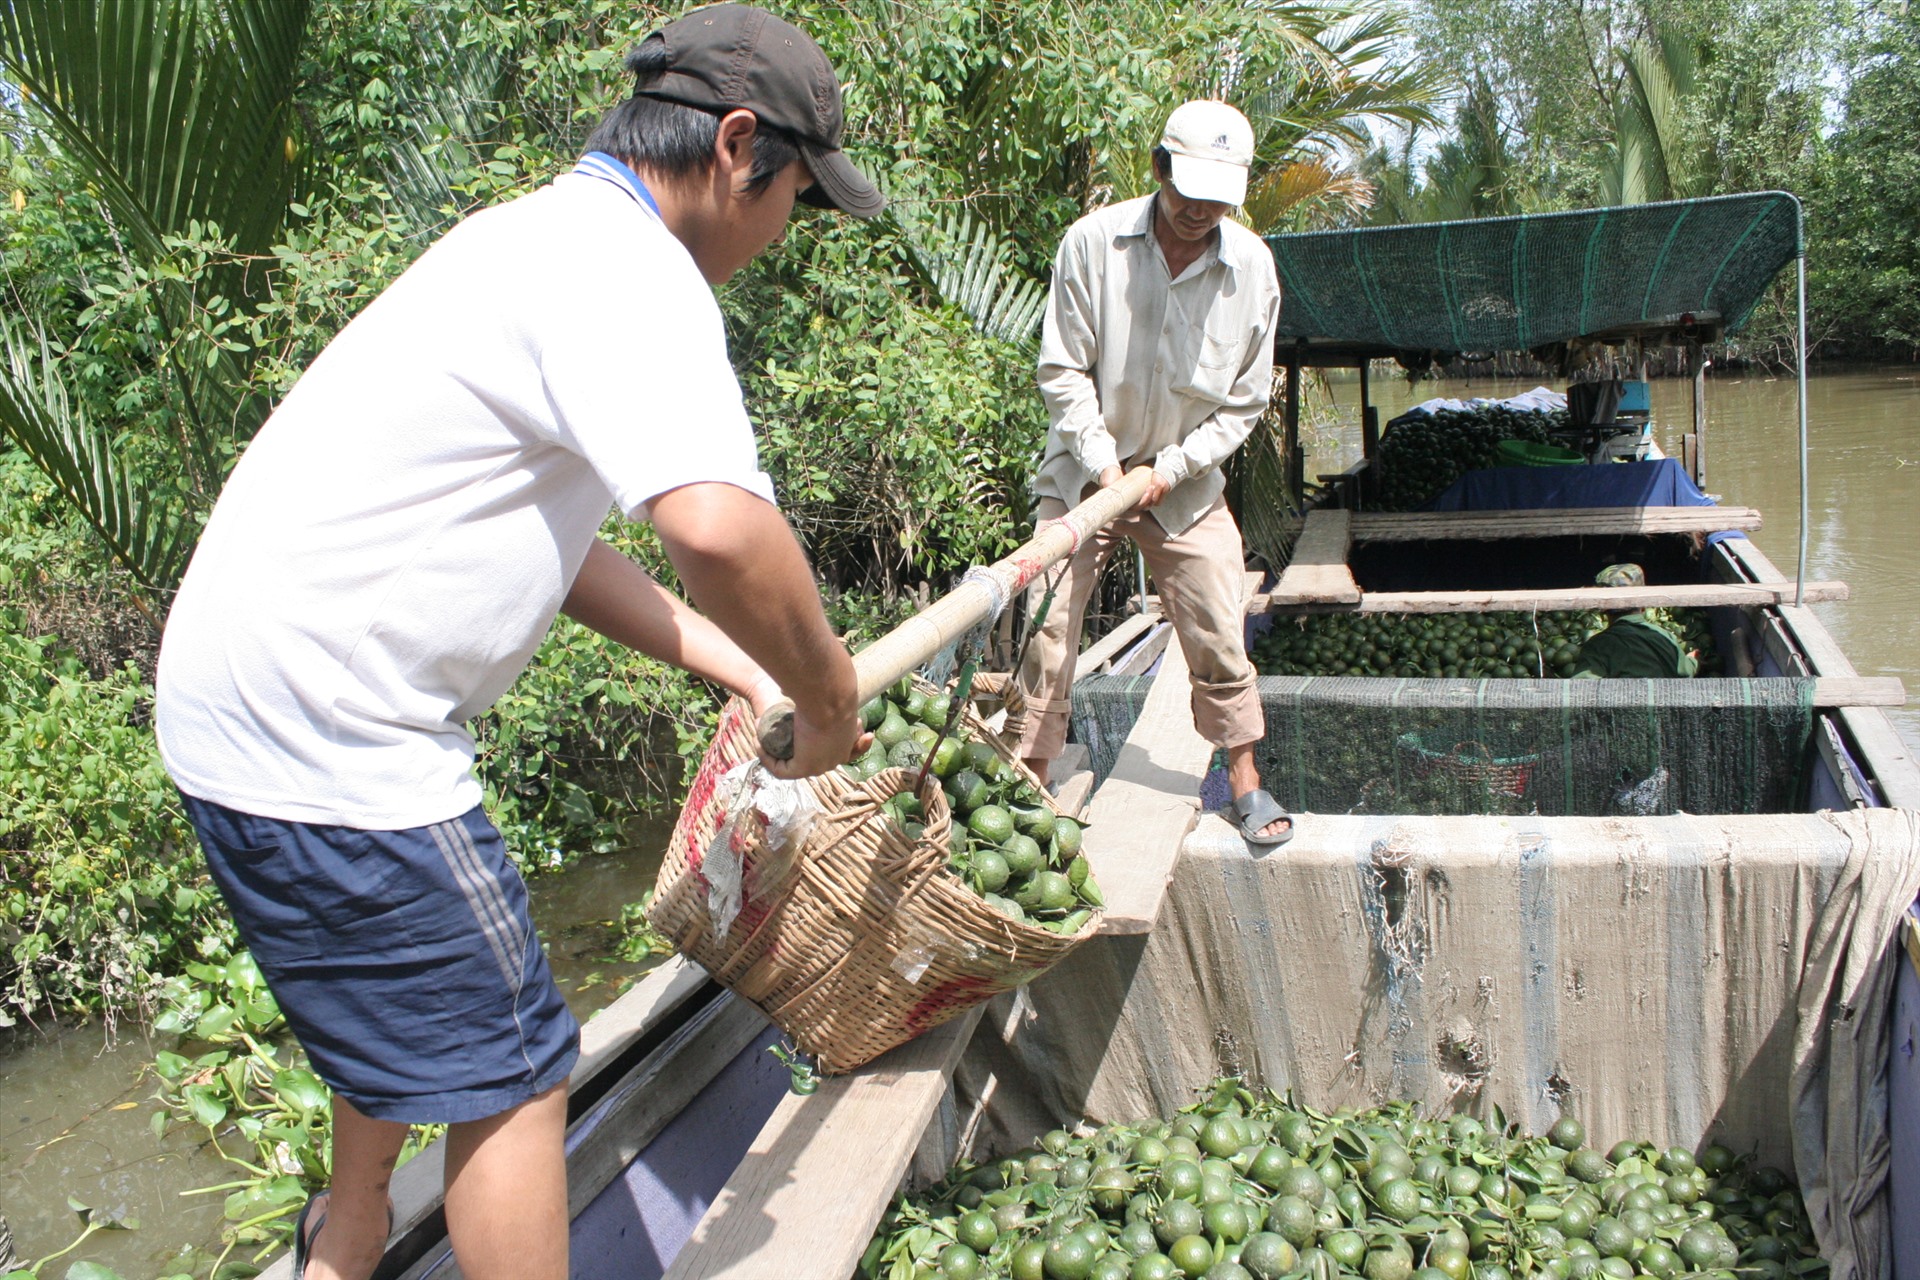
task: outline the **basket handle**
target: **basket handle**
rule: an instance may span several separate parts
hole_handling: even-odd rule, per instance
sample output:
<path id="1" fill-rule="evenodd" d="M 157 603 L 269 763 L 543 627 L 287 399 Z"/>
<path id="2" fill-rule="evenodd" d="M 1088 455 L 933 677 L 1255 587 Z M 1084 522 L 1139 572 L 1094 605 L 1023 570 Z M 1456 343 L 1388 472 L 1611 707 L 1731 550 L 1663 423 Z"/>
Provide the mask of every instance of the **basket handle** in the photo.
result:
<path id="1" fill-rule="evenodd" d="M 1496 761 L 1497 758 L 1491 748 L 1477 740 L 1464 740 L 1454 744 L 1448 753 L 1457 758 L 1465 759 L 1476 755 L 1480 758 L 1490 762 Z"/>

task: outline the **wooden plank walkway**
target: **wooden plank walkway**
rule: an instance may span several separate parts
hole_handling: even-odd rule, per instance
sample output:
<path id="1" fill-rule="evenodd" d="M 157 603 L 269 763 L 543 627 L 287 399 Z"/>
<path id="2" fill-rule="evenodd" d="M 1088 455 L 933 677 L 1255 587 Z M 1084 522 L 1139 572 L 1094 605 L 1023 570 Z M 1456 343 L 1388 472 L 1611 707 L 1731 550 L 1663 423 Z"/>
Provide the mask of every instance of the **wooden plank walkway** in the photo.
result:
<path id="1" fill-rule="evenodd" d="M 1213 751 L 1193 727 L 1188 670 L 1180 645 L 1170 645 L 1140 714 L 1111 771 L 1089 804 L 1085 850 L 1107 903 L 1101 934 L 1147 934 L 1154 925 L 1184 838 L 1197 819 L 1199 786 Z"/>
<path id="2" fill-rule="evenodd" d="M 1448 539 L 1480 540 L 1564 536 L 1749 531 L 1761 528 L 1762 514 L 1754 508 L 1715 506 L 1539 509 L 1459 512 L 1372 513 L 1353 516 L 1351 535 L 1356 543 Z"/>
<path id="3" fill-rule="evenodd" d="M 1288 564 L 1271 592 L 1271 600 L 1276 604 L 1355 604 L 1361 600 L 1361 592 L 1347 563 L 1355 520 L 1354 513 L 1344 510 L 1317 509 L 1308 513 Z"/>

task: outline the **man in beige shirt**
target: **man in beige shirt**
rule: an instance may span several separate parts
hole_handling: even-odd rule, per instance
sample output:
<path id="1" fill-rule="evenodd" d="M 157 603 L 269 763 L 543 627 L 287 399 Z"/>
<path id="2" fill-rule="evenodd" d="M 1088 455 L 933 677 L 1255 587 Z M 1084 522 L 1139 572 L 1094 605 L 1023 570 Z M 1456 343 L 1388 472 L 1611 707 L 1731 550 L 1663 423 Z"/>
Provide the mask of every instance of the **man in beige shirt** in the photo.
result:
<path id="1" fill-rule="evenodd" d="M 1253 754 L 1265 726 L 1243 637 L 1243 556 L 1239 531 L 1224 502 L 1221 465 L 1243 442 L 1268 404 L 1280 297 L 1272 255 L 1256 235 L 1225 216 L 1243 201 L 1253 152 L 1252 128 L 1242 114 L 1223 102 L 1195 101 L 1174 111 L 1154 156 L 1157 193 L 1091 213 L 1072 225 L 1058 251 L 1039 360 L 1039 383 L 1052 423 L 1036 486 L 1038 520 L 1052 520 L 1135 465 L 1152 465 L 1155 475 L 1140 508 L 1116 521 L 1072 557 L 1018 675 L 1030 709 L 1018 749 L 1042 780 L 1064 745 L 1079 632 L 1101 565 L 1125 538 L 1141 547 L 1190 668 L 1196 728 L 1227 753 L 1233 819 L 1250 842 L 1270 846 L 1291 837 L 1292 821 L 1260 784 Z"/>

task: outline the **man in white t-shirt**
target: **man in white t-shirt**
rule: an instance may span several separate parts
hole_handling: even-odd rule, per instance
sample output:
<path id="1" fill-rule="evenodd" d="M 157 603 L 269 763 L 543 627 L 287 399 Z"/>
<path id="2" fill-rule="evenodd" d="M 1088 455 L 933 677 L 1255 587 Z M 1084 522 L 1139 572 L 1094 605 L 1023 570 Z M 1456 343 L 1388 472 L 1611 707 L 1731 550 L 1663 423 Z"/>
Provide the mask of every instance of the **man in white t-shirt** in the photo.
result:
<path id="1" fill-rule="evenodd" d="M 448 1122 L 446 1219 L 459 1265 L 468 1279 L 557 1280 L 566 1274 L 565 1093 L 579 1038 L 527 917 L 525 889 L 481 807 L 468 722 L 516 679 L 558 612 L 769 706 L 784 694 L 796 705 L 793 756 L 765 763 L 778 776 L 816 774 L 848 759 L 860 740 L 852 663 L 825 621 L 810 570 L 761 473 L 712 288 L 779 239 L 796 198 L 871 217 L 884 202 L 839 150 L 843 125 L 839 83 L 807 35 L 754 8 L 727 4 L 693 12 L 655 33 L 629 58 L 637 90 L 598 127 L 578 168 L 535 193 L 467 219 L 432 248 L 321 353 L 247 451 L 220 497 L 170 615 L 158 670 L 157 735 L 223 894 L 313 1065 L 334 1090 L 333 1184 L 299 1214 L 295 1275 L 365 1280 L 390 1233 L 387 1183 L 408 1123 Z M 652 522 L 698 613 L 596 536 L 614 509 Z"/>

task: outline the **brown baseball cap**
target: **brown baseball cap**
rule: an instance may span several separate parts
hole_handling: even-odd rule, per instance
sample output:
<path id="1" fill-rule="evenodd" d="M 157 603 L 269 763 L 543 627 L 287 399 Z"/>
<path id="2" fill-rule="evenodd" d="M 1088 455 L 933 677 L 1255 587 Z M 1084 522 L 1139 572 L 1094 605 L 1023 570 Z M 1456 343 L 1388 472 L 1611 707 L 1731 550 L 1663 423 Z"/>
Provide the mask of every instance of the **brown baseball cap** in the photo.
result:
<path id="1" fill-rule="evenodd" d="M 760 121 L 793 134 L 816 182 L 799 199 L 818 207 L 833 207 L 862 218 L 872 218 L 886 206 L 884 196 L 840 151 L 844 125 L 840 85 L 822 49 L 800 29 L 763 10 L 748 5 L 722 4 L 693 10 L 647 37 L 663 41 L 668 55 L 668 71 L 639 94 L 712 111 L 751 110 Z"/>

